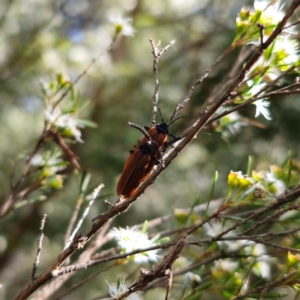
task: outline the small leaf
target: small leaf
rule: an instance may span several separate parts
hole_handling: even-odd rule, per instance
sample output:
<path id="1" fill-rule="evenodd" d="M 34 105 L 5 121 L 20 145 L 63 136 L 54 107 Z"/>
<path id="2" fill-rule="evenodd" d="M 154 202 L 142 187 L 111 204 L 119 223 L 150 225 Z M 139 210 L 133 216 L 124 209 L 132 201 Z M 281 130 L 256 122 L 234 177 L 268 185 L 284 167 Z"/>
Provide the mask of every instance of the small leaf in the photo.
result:
<path id="1" fill-rule="evenodd" d="M 172 238 L 166 237 L 163 238 L 156 241 L 156 244 L 161 244 L 169 242 L 171 239 Z M 158 234 L 157 236 L 159 236 Z"/>
<path id="2" fill-rule="evenodd" d="M 86 126 L 86 127 L 93 128 L 97 128 L 98 126 L 98 124 L 89 120 L 81 119 L 77 119 L 77 121 L 78 123 Z"/>
<path id="3" fill-rule="evenodd" d="M 84 172 L 82 176 L 79 188 L 80 192 L 80 194 L 84 194 L 86 191 L 91 178 L 91 174 L 86 172 Z"/>
<path id="4" fill-rule="evenodd" d="M 154 236 L 151 240 L 152 243 L 155 244 L 156 244 L 160 237 L 160 235 L 158 234 Z"/>
<path id="5" fill-rule="evenodd" d="M 214 177 L 213 180 L 211 189 L 209 197 L 207 204 L 206 210 L 204 214 L 204 219 L 206 218 L 210 202 L 212 198 L 215 186 L 215 184 L 218 178 L 218 171 L 215 171 Z"/>
<path id="6" fill-rule="evenodd" d="M 148 225 L 148 221 L 146 220 L 145 219 L 141 232 L 145 234 L 147 231 Z"/>

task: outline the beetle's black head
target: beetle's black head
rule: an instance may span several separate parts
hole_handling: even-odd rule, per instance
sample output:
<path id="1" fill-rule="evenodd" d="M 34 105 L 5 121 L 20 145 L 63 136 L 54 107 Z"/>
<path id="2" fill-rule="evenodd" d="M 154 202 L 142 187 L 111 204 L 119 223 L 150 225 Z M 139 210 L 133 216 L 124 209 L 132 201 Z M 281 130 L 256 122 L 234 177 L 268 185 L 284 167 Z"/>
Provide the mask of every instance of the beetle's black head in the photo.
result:
<path id="1" fill-rule="evenodd" d="M 169 125 L 167 123 L 163 122 L 164 123 L 158 124 L 156 125 L 156 129 L 161 133 L 168 134 L 169 129 Z"/>

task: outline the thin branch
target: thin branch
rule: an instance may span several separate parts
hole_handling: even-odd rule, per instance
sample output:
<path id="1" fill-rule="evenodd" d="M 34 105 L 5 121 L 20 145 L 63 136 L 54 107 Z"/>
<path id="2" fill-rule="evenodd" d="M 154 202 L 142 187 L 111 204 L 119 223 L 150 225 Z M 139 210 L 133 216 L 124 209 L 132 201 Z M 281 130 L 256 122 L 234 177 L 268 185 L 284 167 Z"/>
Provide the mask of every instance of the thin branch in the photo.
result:
<path id="1" fill-rule="evenodd" d="M 72 229 L 78 216 L 79 211 L 81 206 L 83 202 L 83 195 L 80 195 L 77 200 L 75 208 L 73 213 L 66 231 L 65 238 L 65 246 L 70 239 Z"/>
<path id="2" fill-rule="evenodd" d="M 110 225 L 111 221 L 108 221 L 101 229 L 98 233 L 93 242 L 87 248 L 78 258 L 74 263 L 76 266 L 76 264 L 80 264 L 90 260 L 94 259 L 91 257 L 94 252 L 105 244 L 110 240 L 110 236 L 108 235 L 104 235 Z M 53 294 L 55 292 L 64 285 L 65 282 L 71 277 L 77 274 L 73 272 L 69 272 L 62 275 L 59 279 L 55 279 L 50 282 L 39 291 L 35 296 L 36 300 L 42 300 L 50 298 Z M 102 251 L 102 253 L 104 252 L 106 251 Z"/>
<path id="3" fill-rule="evenodd" d="M 38 242 L 38 246 L 36 258 L 34 263 L 33 266 L 32 272 L 31 279 L 33 282 L 36 278 L 36 272 L 40 261 L 40 257 L 42 249 L 42 243 L 44 235 L 44 232 L 43 232 L 46 220 L 47 215 L 45 213 L 41 221 L 41 225 L 39 231 L 40 229 L 40 236 Z"/>
<path id="4" fill-rule="evenodd" d="M 255 212 L 243 220 L 236 223 L 220 234 L 216 236 L 216 240 L 217 239 L 223 236 L 229 232 L 244 224 L 249 220 L 252 219 L 256 219 L 261 215 L 264 213 L 277 208 L 294 200 L 300 196 L 300 185 L 298 185 L 289 192 L 281 194 L 281 195 L 276 198 L 267 206 Z"/>
<path id="5" fill-rule="evenodd" d="M 205 73 L 197 79 L 193 85 L 192 85 L 184 98 L 182 102 L 177 105 L 170 119 L 170 123 L 172 123 L 173 120 L 177 118 L 181 111 L 184 107 L 189 101 L 196 89 L 203 81 L 209 74 L 213 67 L 217 65 L 221 60 L 231 52 L 235 49 L 234 48 L 233 46 L 230 46 L 221 54 L 211 66 L 209 69 L 207 69 Z"/>
<path id="6" fill-rule="evenodd" d="M 247 297 L 248 296 L 259 293 L 265 289 L 268 288 L 272 287 L 281 286 L 290 279 L 297 273 L 297 269 L 286 274 L 281 278 L 278 279 L 274 281 L 258 287 L 251 290 L 247 292 L 242 292 L 237 295 L 238 296 L 233 297 L 233 300 L 239 299 L 243 299 Z"/>
<path id="7" fill-rule="evenodd" d="M 160 44 L 156 45 L 155 44 L 153 40 L 154 39 L 149 39 L 152 48 L 153 58 L 154 56 L 153 63 L 153 70 L 155 81 L 155 87 L 154 94 L 152 98 L 153 99 L 152 103 L 153 109 L 151 119 L 151 126 L 154 126 L 156 123 L 156 117 L 158 104 L 159 96 L 159 86 L 158 69 L 158 65 L 159 59 L 169 48 L 170 47 L 175 44 L 175 40 L 172 41 L 167 44 L 164 48 L 160 49 L 159 48 Z"/>
<path id="8" fill-rule="evenodd" d="M 251 227 L 246 230 L 242 233 L 239 235 L 245 235 L 250 232 L 262 225 L 265 224 L 269 223 L 273 218 L 278 217 L 284 213 L 291 210 L 295 210 L 299 208 L 300 206 L 300 204 L 296 205 L 293 205 L 282 209 L 275 214 L 263 219 L 255 224 Z"/>
<path id="9" fill-rule="evenodd" d="M 151 270 L 141 269 L 140 272 L 140 276 L 137 282 L 135 283 L 130 287 L 129 287 L 128 291 L 121 295 L 120 294 L 120 299 L 127 297 L 134 292 L 143 290 L 147 285 L 155 279 L 158 278 L 168 276 L 168 275 L 172 268 L 173 263 L 176 261 L 185 245 L 186 240 L 186 236 L 184 235 L 179 238 L 174 248 L 166 255 L 164 259 L 158 266 Z"/>
<path id="10" fill-rule="evenodd" d="M 299 67 L 299 64 L 294 64 L 285 71 L 281 73 L 278 77 L 268 84 L 263 88 L 246 101 L 230 109 L 226 110 L 219 114 L 215 117 L 211 118 L 208 124 L 213 122 L 235 111 L 241 110 L 243 108 L 249 104 L 250 104 L 260 99 L 265 99 L 270 97 L 271 96 L 289 94 L 285 92 L 278 92 L 281 90 L 278 90 L 268 93 L 261 95 L 262 93 L 275 85 L 279 80 L 283 78 L 292 71 L 298 67 Z M 283 88 L 284 90 L 295 85 L 293 84 L 292 86 L 286 87 Z M 297 90 L 297 93 L 300 93 L 300 90 Z"/>
<path id="11" fill-rule="evenodd" d="M 11 183 L 10 184 L 11 188 L 9 194 L 8 194 L 0 208 L 0 219 L 5 217 L 14 207 L 16 203 L 22 199 L 22 198 L 18 197 L 16 198 L 15 196 L 18 190 L 28 174 L 32 159 L 34 156 L 44 144 L 48 136 L 47 132 L 44 127 L 44 129 L 34 148 L 31 153 L 27 158 L 24 164 L 23 169 L 21 175 L 15 184 Z"/>
<path id="12" fill-rule="evenodd" d="M 55 105 L 53 105 L 53 111 L 57 105 L 66 97 L 71 90 L 81 79 L 83 77 L 87 74 L 90 69 L 103 55 L 111 50 L 116 40 L 114 39 L 107 48 L 103 51 L 90 62 L 90 63 L 84 70 L 76 79 L 73 83 L 68 86 L 68 87 L 55 103 Z"/>
<path id="13" fill-rule="evenodd" d="M 88 205 L 79 221 L 78 222 L 78 223 L 72 234 L 70 236 L 69 240 L 65 246 L 64 250 L 69 247 L 74 238 L 76 234 L 80 228 L 84 220 L 88 214 L 95 200 L 99 194 L 101 190 L 104 186 L 104 184 L 100 184 L 93 192 L 91 200 L 90 200 Z"/>
<path id="14" fill-rule="evenodd" d="M 251 238 L 248 240 L 251 240 L 257 243 L 258 244 L 264 244 L 272 247 L 276 249 L 281 249 L 286 251 L 290 251 L 298 253 L 300 253 L 300 249 L 298 249 L 290 247 L 284 246 L 277 244 L 272 243 L 270 242 L 255 238 Z"/>
<path id="15" fill-rule="evenodd" d="M 78 283 L 73 285 L 72 288 L 71 288 L 61 295 L 54 299 L 55 300 L 59 300 L 63 298 L 68 295 L 69 295 L 75 290 L 83 286 L 84 284 L 93 279 L 100 274 L 110 269 L 115 266 L 117 265 L 115 264 L 113 264 L 111 265 L 101 269 L 93 274 L 87 277 L 83 280 Z"/>
<path id="16" fill-rule="evenodd" d="M 243 47 L 238 57 L 235 61 L 231 69 L 227 74 L 227 75 L 220 83 L 215 86 L 210 94 L 210 95 L 205 102 L 203 106 L 206 107 L 212 103 L 216 97 L 218 97 L 223 93 L 225 88 L 228 84 L 231 81 L 235 78 L 239 68 L 244 62 L 246 58 L 250 56 L 251 53 L 253 53 L 253 46 L 251 47 Z"/>

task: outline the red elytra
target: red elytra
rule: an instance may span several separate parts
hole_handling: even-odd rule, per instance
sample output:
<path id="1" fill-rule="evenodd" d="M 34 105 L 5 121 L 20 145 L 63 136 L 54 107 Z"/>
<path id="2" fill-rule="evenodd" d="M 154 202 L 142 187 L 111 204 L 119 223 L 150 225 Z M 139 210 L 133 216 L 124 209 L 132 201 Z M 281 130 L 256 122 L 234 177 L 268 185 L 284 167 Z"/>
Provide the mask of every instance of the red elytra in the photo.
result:
<path id="1" fill-rule="evenodd" d="M 116 190 L 118 196 L 122 195 L 125 199 L 133 195 L 139 186 L 141 182 L 147 179 L 158 160 L 159 155 L 158 152 L 158 146 L 150 140 L 142 144 L 137 145 L 130 155 L 125 163 L 122 174 L 118 182 Z"/>
<path id="2" fill-rule="evenodd" d="M 134 148 L 124 165 L 122 174 L 118 182 L 116 191 L 118 196 L 122 195 L 125 198 L 132 196 L 143 181 L 147 179 L 156 163 L 163 163 L 161 151 L 166 148 L 168 136 L 176 137 L 168 133 L 169 126 L 181 117 L 171 120 L 170 123 L 165 123 L 161 111 L 159 107 L 158 107 L 162 122 L 161 124 L 157 124 L 151 127 L 145 127 L 146 131 L 139 126 L 131 123 L 129 123 L 132 127 L 136 128 L 142 132 L 144 136 Z"/>

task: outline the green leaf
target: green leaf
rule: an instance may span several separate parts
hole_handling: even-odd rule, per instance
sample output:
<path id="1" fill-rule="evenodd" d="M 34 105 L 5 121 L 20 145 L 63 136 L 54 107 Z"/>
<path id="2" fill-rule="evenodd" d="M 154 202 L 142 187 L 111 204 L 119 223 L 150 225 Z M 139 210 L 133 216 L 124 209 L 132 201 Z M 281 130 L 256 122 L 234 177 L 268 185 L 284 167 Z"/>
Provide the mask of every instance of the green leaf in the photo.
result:
<path id="1" fill-rule="evenodd" d="M 40 195 L 35 198 L 29 199 L 25 199 L 19 203 L 17 205 L 16 203 L 15 209 L 17 209 L 23 206 L 28 205 L 32 205 L 33 203 L 45 201 L 47 198 L 48 197 L 44 195 Z"/>
<path id="2" fill-rule="evenodd" d="M 212 198 L 215 186 L 215 184 L 218 178 L 218 171 L 215 171 L 214 177 L 213 180 L 211 189 L 209 197 L 207 204 L 207 207 L 203 218 L 205 219 L 207 215 L 208 210 L 210 202 Z"/>
<path id="3" fill-rule="evenodd" d="M 253 158 L 250 154 L 248 157 L 247 175 L 249 177 L 251 177 L 253 164 Z"/>
<path id="4" fill-rule="evenodd" d="M 145 219 L 141 232 L 145 234 L 147 231 L 148 225 L 148 221 L 146 220 Z"/>
<path id="5" fill-rule="evenodd" d="M 201 299 L 199 298 L 203 295 L 201 294 L 196 293 L 194 294 L 193 292 L 193 294 L 189 296 L 186 298 L 183 299 L 186 300 L 196 300 Z"/>
<path id="6" fill-rule="evenodd" d="M 189 276 L 185 276 L 185 278 L 182 291 L 180 298 L 181 299 L 183 298 L 186 293 L 188 288 L 190 285 L 192 281 L 192 278 Z"/>
<path id="7" fill-rule="evenodd" d="M 80 194 L 84 194 L 86 191 L 91 178 L 91 174 L 86 172 L 83 172 L 83 173 L 80 184 L 79 188 Z"/>
<path id="8" fill-rule="evenodd" d="M 156 244 L 156 242 L 157 244 L 160 238 L 160 235 L 158 234 L 154 236 L 151 240 L 151 242 Z"/>
<path id="9" fill-rule="evenodd" d="M 172 238 L 166 237 L 163 238 L 156 241 L 157 244 L 161 244 L 169 242 L 171 239 Z"/>
<path id="10" fill-rule="evenodd" d="M 213 282 L 211 281 L 208 282 L 203 284 L 198 287 L 197 287 L 196 291 L 199 292 L 209 288 L 211 285 L 212 287 Z"/>
<path id="11" fill-rule="evenodd" d="M 83 119 L 77 119 L 77 121 L 78 123 L 86 126 L 86 127 L 93 128 L 97 128 L 98 126 L 98 124 L 89 120 Z"/>

